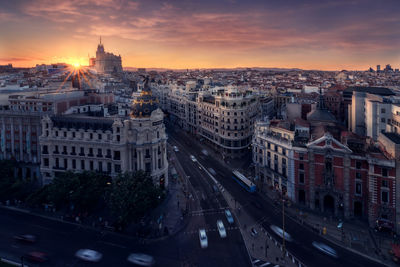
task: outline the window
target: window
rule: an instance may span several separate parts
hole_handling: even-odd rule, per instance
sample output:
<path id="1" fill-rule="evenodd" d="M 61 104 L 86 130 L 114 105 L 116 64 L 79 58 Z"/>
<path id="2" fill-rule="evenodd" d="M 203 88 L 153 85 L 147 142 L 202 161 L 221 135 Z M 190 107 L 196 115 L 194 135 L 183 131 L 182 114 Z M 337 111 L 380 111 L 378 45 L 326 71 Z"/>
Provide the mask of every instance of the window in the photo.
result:
<path id="1" fill-rule="evenodd" d="M 58 131 L 55 131 L 55 136 L 59 137 L 58 136 Z"/>
<path id="2" fill-rule="evenodd" d="M 88 156 L 91 157 L 93 156 L 93 148 L 89 148 L 89 152 Z"/>
<path id="3" fill-rule="evenodd" d="M 48 154 L 48 147 L 49 146 L 45 145 L 44 144 L 42 154 Z"/>
<path id="4" fill-rule="evenodd" d="M 115 136 L 117 137 L 117 142 L 120 142 L 120 135 Z"/>
<path id="5" fill-rule="evenodd" d="M 361 169 L 362 163 L 360 161 L 356 161 L 356 169 Z"/>
<path id="6" fill-rule="evenodd" d="M 102 172 L 103 170 L 102 162 L 99 162 L 98 164 L 98 168 L 99 172 Z"/>
<path id="7" fill-rule="evenodd" d="M 81 160 L 81 169 L 84 170 L 85 170 L 85 161 L 83 160 Z"/>
<path id="8" fill-rule="evenodd" d="M 270 149 L 270 143 L 268 141 L 267 146 L 267 148 Z"/>
<path id="9" fill-rule="evenodd" d="M 299 174 L 299 182 L 300 184 L 304 184 L 304 174 L 305 173 L 301 172 Z"/>
<path id="10" fill-rule="evenodd" d="M 381 199 L 382 203 L 388 203 L 389 201 L 389 192 L 387 191 L 382 191 L 381 194 Z"/>
<path id="11" fill-rule="evenodd" d="M 76 133 L 74 132 L 72 132 L 72 137 L 75 138 L 76 137 Z"/>
<path id="12" fill-rule="evenodd" d="M 357 172 L 356 173 L 356 179 L 362 179 L 361 173 Z"/>
<path id="13" fill-rule="evenodd" d="M 73 145 L 71 155 L 75 155 L 76 154 L 75 147 Z"/>
<path id="14" fill-rule="evenodd" d="M 102 157 L 102 150 L 103 149 L 99 148 L 97 153 L 97 157 Z"/>
<path id="15" fill-rule="evenodd" d="M 381 113 L 385 113 L 386 111 L 383 107 L 381 110 Z"/>
<path id="16" fill-rule="evenodd" d="M 276 145 L 275 144 L 274 149 L 277 153 L 278 149 L 278 146 Z"/>
<path id="17" fill-rule="evenodd" d="M 102 138 L 102 134 L 98 134 L 98 139 L 101 140 Z"/>
<path id="18" fill-rule="evenodd" d="M 361 195 L 362 193 L 362 186 L 361 182 L 357 181 L 356 183 L 355 190 L 355 194 L 357 195 Z"/>
<path id="19" fill-rule="evenodd" d="M 388 181 L 386 180 L 382 180 L 382 184 L 381 182 L 382 187 L 388 188 Z"/>
<path id="20" fill-rule="evenodd" d="M 80 147 L 80 156 L 84 156 L 85 155 L 84 151 L 84 147 Z"/>
<path id="21" fill-rule="evenodd" d="M 111 164 L 109 161 L 107 164 L 107 172 L 110 173 L 111 173 Z"/>
<path id="22" fill-rule="evenodd" d="M 92 172 L 94 168 L 94 166 L 93 161 L 90 161 L 89 163 L 89 167 Z"/>
<path id="23" fill-rule="evenodd" d="M 89 137 L 91 141 L 93 138 L 93 133 L 90 133 Z"/>
<path id="24" fill-rule="evenodd" d="M 72 161 L 72 168 L 75 169 L 76 169 L 76 161 L 74 158 Z"/>
<path id="25" fill-rule="evenodd" d="M 285 155 L 286 155 L 286 149 L 282 148 L 282 154 Z"/>
<path id="26" fill-rule="evenodd" d="M 383 177 L 387 177 L 388 175 L 388 170 L 386 168 L 382 168 L 382 175 Z"/>
<path id="27" fill-rule="evenodd" d="M 63 133 L 64 138 L 65 137 L 67 137 L 67 132 L 65 130 Z"/>
<path id="28" fill-rule="evenodd" d="M 66 159 L 64 159 L 64 168 L 67 169 L 68 167 L 68 160 Z"/>
<path id="29" fill-rule="evenodd" d="M 381 122 L 384 123 L 386 122 L 385 118 L 381 118 Z"/>
<path id="30" fill-rule="evenodd" d="M 120 151 L 114 151 L 114 160 L 120 160 Z"/>
<path id="31" fill-rule="evenodd" d="M 304 154 L 300 153 L 302 154 L 299 154 L 299 158 L 300 160 L 304 160 Z"/>
<path id="32" fill-rule="evenodd" d="M 302 163 L 299 164 L 299 169 L 302 170 L 304 170 L 304 164 Z"/>
<path id="33" fill-rule="evenodd" d="M 44 158 L 44 166 L 48 167 L 49 165 L 49 159 L 48 158 Z"/>

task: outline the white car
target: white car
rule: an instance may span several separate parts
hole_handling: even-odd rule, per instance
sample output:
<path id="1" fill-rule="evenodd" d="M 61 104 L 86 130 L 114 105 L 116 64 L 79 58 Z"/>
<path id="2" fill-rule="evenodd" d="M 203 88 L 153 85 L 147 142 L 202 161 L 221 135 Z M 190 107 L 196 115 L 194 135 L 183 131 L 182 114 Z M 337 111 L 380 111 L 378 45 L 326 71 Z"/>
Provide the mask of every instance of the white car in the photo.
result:
<path id="1" fill-rule="evenodd" d="M 90 262 L 98 262 L 101 260 L 102 256 L 102 254 L 101 253 L 94 250 L 88 249 L 79 249 L 75 254 L 76 257 L 82 260 Z"/>
<path id="2" fill-rule="evenodd" d="M 277 226 L 273 225 L 270 226 L 270 227 L 272 231 L 280 237 L 285 239 L 285 240 L 290 242 L 293 241 L 292 237 L 288 233 L 283 231 L 282 229 Z"/>
<path id="3" fill-rule="evenodd" d="M 149 255 L 141 253 L 131 253 L 127 259 L 129 263 L 130 262 L 137 265 L 144 266 L 153 266 L 155 263 L 155 261 L 153 257 Z"/>
<path id="4" fill-rule="evenodd" d="M 225 238 L 227 235 L 226 230 L 222 221 L 223 220 L 218 220 L 217 222 L 217 226 L 219 234 L 221 238 Z"/>
<path id="5" fill-rule="evenodd" d="M 314 241 L 312 244 L 315 248 L 326 254 L 336 258 L 338 257 L 337 254 L 337 253 L 334 249 L 327 245 L 326 244 Z"/>
<path id="6" fill-rule="evenodd" d="M 235 223 L 234 222 L 233 216 L 232 215 L 230 211 L 231 210 L 226 209 L 225 212 L 226 217 L 228 222 L 231 224 Z"/>
<path id="7" fill-rule="evenodd" d="M 173 149 L 175 152 L 179 152 L 179 150 L 177 146 L 173 146 Z"/>
<path id="8" fill-rule="evenodd" d="M 201 229 L 199 230 L 199 234 L 200 244 L 201 248 L 207 248 L 208 246 L 208 240 L 205 229 Z"/>
<path id="9" fill-rule="evenodd" d="M 190 157 L 193 162 L 197 162 L 197 159 L 194 157 L 196 156 L 190 155 Z"/>
<path id="10" fill-rule="evenodd" d="M 206 156 L 210 155 L 209 154 L 207 150 L 205 149 L 204 148 L 201 152 Z"/>

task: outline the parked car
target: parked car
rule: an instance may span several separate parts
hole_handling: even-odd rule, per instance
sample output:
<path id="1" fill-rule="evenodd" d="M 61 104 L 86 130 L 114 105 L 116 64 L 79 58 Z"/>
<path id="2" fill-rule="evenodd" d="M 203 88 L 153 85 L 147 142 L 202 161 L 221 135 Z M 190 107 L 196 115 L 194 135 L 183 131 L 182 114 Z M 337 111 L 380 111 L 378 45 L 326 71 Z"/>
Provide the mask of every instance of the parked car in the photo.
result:
<path id="1" fill-rule="evenodd" d="M 205 229 L 200 229 L 199 232 L 199 236 L 200 244 L 201 248 L 207 248 L 208 246 L 208 240 Z"/>
<path id="2" fill-rule="evenodd" d="M 25 257 L 28 261 L 42 263 L 46 261 L 47 261 L 47 254 L 43 252 L 34 251 L 26 254 Z"/>
<path id="3" fill-rule="evenodd" d="M 221 238 L 225 238 L 227 235 L 226 230 L 222 221 L 223 220 L 217 220 L 217 226 L 219 234 Z"/>
<path id="4" fill-rule="evenodd" d="M 197 159 L 194 157 L 196 156 L 190 155 L 190 158 L 193 162 L 197 162 Z"/>
<path id="5" fill-rule="evenodd" d="M 231 210 L 226 209 L 225 212 L 225 213 L 228 223 L 233 224 L 234 222 L 233 216 L 232 215 L 230 211 Z"/>
<path id="6" fill-rule="evenodd" d="M 29 234 L 22 234 L 24 235 L 20 235 L 14 236 L 14 239 L 21 242 L 31 243 L 35 243 L 37 239 L 36 236 Z"/>
<path id="7" fill-rule="evenodd" d="M 129 263 L 130 262 L 137 265 L 144 266 L 153 266 L 155 263 L 155 261 L 153 257 L 149 255 L 141 253 L 131 253 L 127 259 Z"/>
<path id="8" fill-rule="evenodd" d="M 334 249 L 327 245 L 323 243 L 314 241 L 312 244 L 315 248 L 324 253 L 331 256 L 336 258 L 338 257 L 337 253 Z"/>
<path id="9" fill-rule="evenodd" d="M 290 242 L 294 240 L 292 238 L 288 233 L 283 231 L 280 227 L 273 225 L 270 226 L 270 227 L 272 231 L 280 237 L 283 238 L 285 238 L 285 240 Z"/>
<path id="10" fill-rule="evenodd" d="M 217 185 L 214 184 L 212 187 L 214 192 L 217 193 L 219 192 L 219 190 L 217 186 Z"/>
<path id="11" fill-rule="evenodd" d="M 175 152 L 179 152 L 179 150 L 177 146 L 173 146 L 173 149 Z"/>
<path id="12" fill-rule="evenodd" d="M 101 260 L 102 256 L 102 254 L 101 253 L 94 250 L 88 249 L 79 249 L 75 254 L 76 257 L 84 261 L 93 262 L 98 262 Z"/>
<path id="13" fill-rule="evenodd" d="M 208 168 L 208 170 L 211 174 L 215 176 L 216 174 L 215 170 L 212 168 Z"/>

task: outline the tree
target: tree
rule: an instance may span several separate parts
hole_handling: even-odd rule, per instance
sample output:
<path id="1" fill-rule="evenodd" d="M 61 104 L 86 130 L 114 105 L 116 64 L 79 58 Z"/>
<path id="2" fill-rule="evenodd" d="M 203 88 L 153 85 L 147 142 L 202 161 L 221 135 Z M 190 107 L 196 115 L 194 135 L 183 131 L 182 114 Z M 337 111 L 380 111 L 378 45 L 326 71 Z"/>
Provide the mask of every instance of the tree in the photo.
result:
<path id="1" fill-rule="evenodd" d="M 126 225 L 133 220 L 136 221 L 149 211 L 158 205 L 164 196 L 162 189 L 154 185 L 150 176 L 143 171 L 139 171 L 134 173 L 126 173 L 114 179 L 108 195 L 108 205 L 112 213 L 117 219 L 117 223 L 121 225 Z"/>

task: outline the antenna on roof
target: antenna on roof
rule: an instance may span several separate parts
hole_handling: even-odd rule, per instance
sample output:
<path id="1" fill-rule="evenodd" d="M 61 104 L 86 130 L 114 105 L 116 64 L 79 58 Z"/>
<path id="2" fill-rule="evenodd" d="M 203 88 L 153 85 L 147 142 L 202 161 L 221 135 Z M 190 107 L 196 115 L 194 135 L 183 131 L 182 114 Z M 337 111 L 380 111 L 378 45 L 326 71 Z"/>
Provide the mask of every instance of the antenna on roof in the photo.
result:
<path id="1" fill-rule="evenodd" d="M 101 35 L 100 37 L 100 45 L 101 43 Z"/>

